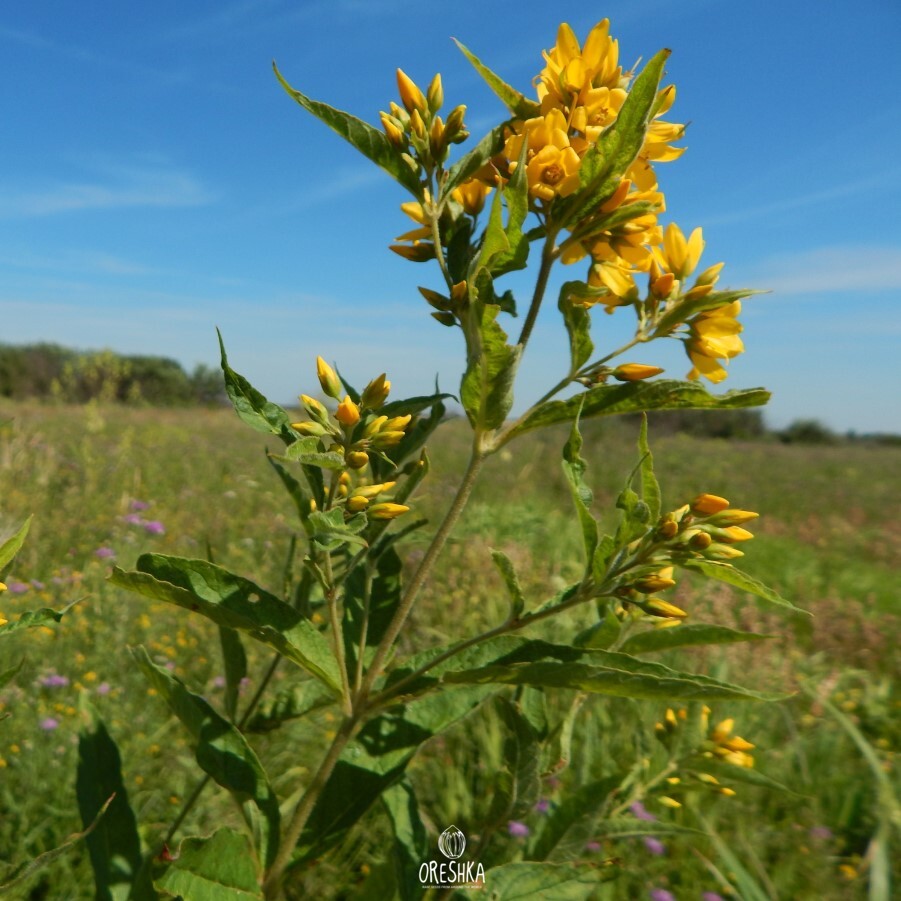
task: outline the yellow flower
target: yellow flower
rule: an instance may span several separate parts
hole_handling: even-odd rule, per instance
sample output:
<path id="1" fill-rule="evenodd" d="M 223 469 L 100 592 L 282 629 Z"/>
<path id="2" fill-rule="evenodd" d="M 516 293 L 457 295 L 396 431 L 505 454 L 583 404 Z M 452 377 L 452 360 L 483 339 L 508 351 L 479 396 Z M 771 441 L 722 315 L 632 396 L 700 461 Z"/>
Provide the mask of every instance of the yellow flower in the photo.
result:
<path id="1" fill-rule="evenodd" d="M 729 507 L 730 503 L 727 499 L 712 494 L 704 493 L 695 498 L 690 505 L 692 512 L 699 515 L 711 515 L 719 513 Z"/>
<path id="2" fill-rule="evenodd" d="M 361 395 L 361 406 L 370 409 L 376 409 L 382 406 L 390 393 L 391 383 L 386 377 L 386 373 L 382 373 L 368 384 Z"/>
<path id="3" fill-rule="evenodd" d="M 492 190 L 491 186 L 476 178 L 471 178 L 453 190 L 451 194 L 452 199 L 461 205 L 468 215 L 475 216 L 483 210 L 487 195 Z"/>
<path id="4" fill-rule="evenodd" d="M 654 258 L 662 272 L 670 272 L 681 282 L 696 269 L 705 245 L 701 228 L 695 228 L 687 240 L 679 227 L 674 223 L 670 223 L 664 232 L 662 247 L 658 246 L 653 248 Z"/>
<path id="5" fill-rule="evenodd" d="M 717 362 L 722 359 L 727 361 L 743 352 L 744 347 L 739 335 L 743 328 L 736 318 L 742 309 L 739 300 L 717 308 L 699 314 L 689 322 L 689 337 L 685 340 L 687 352 L 693 364 L 693 368 L 688 375 L 688 379 L 697 379 L 702 375 L 715 384 L 727 378 L 726 370 Z"/>
<path id="6" fill-rule="evenodd" d="M 556 196 L 567 196 L 578 189 L 580 158 L 570 144 L 565 117 L 559 109 L 551 109 L 547 115 L 530 119 L 520 125 L 521 131 L 507 139 L 504 152 L 510 161 L 510 172 L 515 170 L 522 150 L 523 142 L 527 142 L 526 164 L 529 192 L 532 197 L 548 202 Z"/>
<path id="7" fill-rule="evenodd" d="M 345 396 L 344 400 L 339 404 L 334 416 L 341 424 L 347 428 L 351 428 L 359 422 L 361 414 L 358 405 L 351 400 L 349 396 Z"/>
<path id="8" fill-rule="evenodd" d="M 712 745 L 711 751 L 713 755 L 732 765 L 748 768 L 754 767 L 754 758 L 746 752 L 752 749 L 756 746 L 741 737 L 733 734 L 734 724 L 734 719 L 727 718 L 711 729 L 708 740 Z"/>

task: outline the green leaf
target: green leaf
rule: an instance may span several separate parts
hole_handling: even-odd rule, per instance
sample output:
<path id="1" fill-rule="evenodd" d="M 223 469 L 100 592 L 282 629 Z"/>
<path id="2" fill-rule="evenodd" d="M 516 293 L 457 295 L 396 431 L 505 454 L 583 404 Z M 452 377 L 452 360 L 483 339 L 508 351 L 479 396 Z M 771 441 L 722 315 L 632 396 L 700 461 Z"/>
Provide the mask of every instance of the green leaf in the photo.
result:
<path id="1" fill-rule="evenodd" d="M 571 281 L 563 284 L 560 290 L 558 302 L 558 308 L 562 315 L 569 339 L 570 349 L 570 371 L 573 375 L 587 362 L 593 352 L 594 346 L 590 336 L 591 317 L 587 307 L 573 301 L 576 292 L 584 283 Z"/>
<path id="2" fill-rule="evenodd" d="M 770 901 L 771 897 L 750 874 L 730 847 L 728 843 L 723 840 L 709 822 L 703 816 L 698 817 L 706 830 L 710 839 L 729 874 L 729 878 L 734 884 L 742 901 Z"/>
<path id="3" fill-rule="evenodd" d="M 24 658 L 18 663 L 0 673 L 0 689 L 13 680 L 20 671 L 25 662 Z"/>
<path id="4" fill-rule="evenodd" d="M 421 865 L 428 855 L 428 836 L 419 814 L 419 808 L 413 787 L 406 778 L 382 793 L 381 799 L 391 823 L 394 837 L 394 852 L 392 856 L 395 870 L 396 883 L 399 890 L 401 901 L 418 901 L 424 894 L 418 872 Z"/>
<path id="5" fill-rule="evenodd" d="M 310 514 L 311 537 L 319 546 L 328 551 L 334 550 L 345 544 L 353 544 L 366 547 L 366 541 L 358 534 L 365 528 L 367 521 L 365 514 L 357 514 L 345 522 L 343 508 L 337 507 L 324 512 L 316 510 Z"/>
<path id="6" fill-rule="evenodd" d="M 233 723 L 237 717 L 237 704 L 241 681 L 247 676 L 247 659 L 239 633 L 233 628 L 220 625 L 218 628 L 225 672 L 225 709 L 228 717 Z"/>
<path id="7" fill-rule="evenodd" d="M 513 384 L 522 351 L 520 346 L 513 347 L 506 343 L 507 335 L 496 321 L 500 308 L 475 298 L 471 303 L 465 324 L 468 352 L 468 363 L 461 385 L 461 402 L 474 428 L 484 431 L 489 431 L 500 427 L 504 422 L 513 402 Z"/>
<path id="8" fill-rule="evenodd" d="M 588 692 L 624 697 L 660 700 L 775 700 L 782 696 L 764 694 L 704 676 L 676 671 L 658 664 L 651 664 L 622 654 L 594 651 L 593 656 L 606 654 L 609 661 L 606 665 L 579 663 L 546 662 L 497 664 L 464 671 L 444 674 L 443 682 L 454 684 L 483 684 L 496 683 L 577 689 Z"/>
<path id="9" fill-rule="evenodd" d="M 16 620 L 0 625 L 0 636 L 23 629 L 47 625 L 53 622 L 60 622 L 62 618 L 78 601 L 74 601 L 58 611 L 48 608 L 44 608 L 34 611 L 29 611 L 21 613 Z"/>
<path id="10" fill-rule="evenodd" d="M 423 189 L 417 174 L 403 158 L 401 154 L 381 131 L 352 115 L 310 98 L 291 87 L 273 63 L 275 74 L 285 91 L 301 106 L 333 130 L 360 152 L 390 175 L 416 198 L 421 199 Z"/>
<path id="11" fill-rule="evenodd" d="M 597 623 L 577 635 L 574 641 L 575 646 L 593 649 L 606 650 L 618 639 L 622 630 L 622 624 L 611 608 L 609 603 L 601 602 L 603 606 L 603 618 Z"/>
<path id="12" fill-rule="evenodd" d="M 668 336 L 677 326 L 685 322 L 691 317 L 705 311 L 717 308 L 754 295 L 768 292 L 746 289 L 727 291 L 714 291 L 700 297 L 690 298 L 684 298 L 677 304 L 666 311 L 658 320 L 654 336 Z"/>
<path id="13" fill-rule="evenodd" d="M 493 91 L 508 108 L 514 116 L 525 119 L 540 115 L 540 105 L 528 98 L 505 82 L 495 73 L 486 66 L 459 41 L 453 39 L 461 51 Z"/>
<path id="14" fill-rule="evenodd" d="M 525 599 L 512 562 L 506 554 L 496 549 L 491 549 L 492 558 L 503 579 L 511 598 L 511 610 L 510 617 L 514 620 L 518 618 L 525 608 Z"/>
<path id="15" fill-rule="evenodd" d="M 518 435 L 537 428 L 564 422 L 571 422 L 578 414 L 583 419 L 597 416 L 665 409 L 732 409 L 763 405 L 770 397 L 769 392 L 761 388 L 731 391 L 721 395 L 712 395 L 697 383 L 672 380 L 654 380 L 611 386 L 599 386 L 566 400 L 550 401 L 530 411 L 517 426 L 506 434 L 505 443 Z"/>
<path id="16" fill-rule="evenodd" d="M 262 862 L 267 866 L 271 864 L 278 850 L 280 819 L 278 800 L 256 755 L 240 732 L 216 712 L 206 700 L 192 693 L 177 679 L 164 669 L 154 664 L 143 647 L 130 649 L 133 656 L 151 684 L 169 705 L 173 712 L 188 730 L 195 744 L 195 753 L 198 764 L 216 783 L 230 792 L 239 805 L 252 828 Z"/>
<path id="17" fill-rule="evenodd" d="M 475 147 L 462 157 L 448 170 L 447 177 L 442 186 L 441 199 L 448 197 L 452 191 L 472 177 L 482 166 L 503 149 L 510 122 L 504 122 L 495 127 L 483 137 Z"/>
<path id="18" fill-rule="evenodd" d="M 621 653 L 636 654 L 658 652 L 678 647 L 766 640 L 775 636 L 736 630 L 722 626 L 710 624 L 681 624 L 674 627 L 659 629 L 649 629 L 629 637 L 620 648 Z"/>
<path id="19" fill-rule="evenodd" d="M 310 497 L 300 483 L 275 456 L 267 453 L 267 459 L 279 478 L 295 505 L 301 522 L 306 527 L 311 511 Z M 321 472 L 319 478 L 321 479 Z"/>
<path id="20" fill-rule="evenodd" d="M 32 517 L 30 515 L 18 530 L 10 537 L 0 544 L 0 573 L 6 568 L 16 555 L 23 545 L 31 524 Z"/>
<path id="21" fill-rule="evenodd" d="M 182 841 L 177 855 L 161 877 L 155 881 L 155 887 L 160 891 L 184 901 L 261 901 L 263 897 L 259 878 L 247 837 L 229 828 L 221 828 L 208 838 L 190 837 Z"/>
<path id="22" fill-rule="evenodd" d="M 781 597 L 778 593 L 755 578 L 729 564 L 697 558 L 690 558 L 683 560 L 674 560 L 678 565 L 684 568 L 699 572 L 710 578 L 726 583 L 755 595 L 768 602 L 800 614 L 811 615 L 809 612 L 797 607 L 787 600 Z"/>
<path id="23" fill-rule="evenodd" d="M 569 766 L 572 755 L 572 740 L 576 719 L 581 708 L 588 696 L 582 692 L 575 694 L 563 718 L 554 729 L 545 745 L 545 758 L 544 775 L 557 774 Z"/>
<path id="24" fill-rule="evenodd" d="M 518 167 L 511 176 L 505 187 L 498 189 L 497 193 L 506 203 L 508 211 L 507 222 L 504 231 L 507 241 L 507 248 L 499 253 L 492 259 L 489 269 L 493 276 L 497 276 L 525 268 L 528 257 L 530 245 L 529 241 L 521 230 L 529 211 L 528 183 L 526 175 L 527 169 L 525 162 L 527 143 L 524 142 Z"/>
<path id="25" fill-rule="evenodd" d="M 661 507 L 661 494 L 660 487 L 654 472 L 653 459 L 648 440 L 648 424 L 646 413 L 642 418 L 638 446 L 640 461 L 640 470 L 642 490 L 642 498 L 649 510 L 651 521 L 656 521 L 660 515 Z"/>
<path id="26" fill-rule="evenodd" d="M 579 415 L 577 410 L 568 440 L 563 449 L 563 468 L 571 493 L 580 525 L 587 564 L 589 568 L 598 542 L 598 525 L 590 510 L 594 495 L 583 479 L 587 465 L 581 456 L 582 438 L 578 427 Z"/>
<path id="27" fill-rule="evenodd" d="M 222 335 L 217 331 L 221 355 L 221 366 L 224 375 L 226 392 L 239 418 L 258 432 L 278 435 L 288 445 L 296 439 L 296 435 L 290 428 L 290 418 L 285 410 L 278 405 L 270 402 L 243 377 L 237 373 L 229 366 Z"/>
<path id="28" fill-rule="evenodd" d="M 345 583 L 343 631 L 348 669 L 352 673 L 361 652 L 361 641 L 364 648 L 373 647 L 380 643 L 401 600 L 403 564 L 396 551 L 390 547 L 379 556 L 378 561 L 368 561 L 353 569 Z"/>
<path id="29" fill-rule="evenodd" d="M 510 776 L 510 791 L 504 805 L 503 822 L 525 816 L 530 812 L 538 800 L 541 786 L 540 777 L 540 735 L 517 707 L 506 698 L 501 696 L 496 699 L 497 709 L 509 732 L 503 747 L 504 764 Z"/>
<path id="30" fill-rule="evenodd" d="M 335 700 L 335 695 L 316 680 L 308 680 L 279 689 L 273 696 L 263 699 L 244 728 L 245 733 L 262 733 L 272 731 L 280 727 L 284 722 L 295 719 L 300 719 L 313 710 L 333 704 Z"/>
<path id="31" fill-rule="evenodd" d="M 614 193 L 626 171 L 638 155 L 642 147 L 665 62 L 670 54 L 670 50 L 661 50 L 650 60 L 631 86 L 627 97 L 615 121 L 587 151 L 580 166 L 580 190 L 562 204 L 564 219 L 575 222 L 594 211 Z"/>
<path id="32" fill-rule="evenodd" d="M 344 454 L 331 451 L 326 452 L 318 450 L 319 440 L 313 437 L 312 442 L 316 449 L 310 449 L 310 445 L 303 439 L 290 445 L 283 456 L 286 461 L 297 462 L 307 465 L 332 470 L 342 470 L 346 468 Z"/>
<path id="33" fill-rule="evenodd" d="M 336 692 L 340 693 L 340 671 L 327 641 L 312 624 L 293 608 L 248 580 L 233 574 L 223 568 L 204 561 L 144 553 L 137 561 L 137 571 L 127 572 L 115 567 L 110 577 L 111 583 L 145 596 L 170 603 L 205 616 L 217 624 L 243 631 L 255 639 L 271 647 L 321 680 Z"/>
<path id="34" fill-rule="evenodd" d="M 482 268 L 490 270 L 495 258 L 509 252 L 511 247 L 503 222 L 503 188 L 498 188 L 495 192 L 490 208 L 488 222 L 484 231 L 478 256 L 474 262 L 470 274 L 470 281 L 474 281 Z"/>
<path id="35" fill-rule="evenodd" d="M 141 871 L 142 857 L 136 819 L 128 800 L 128 795 L 122 776 L 119 751 L 104 724 L 90 704 L 83 699 L 80 705 L 84 725 L 79 733 L 76 793 L 82 824 L 97 823 L 86 839 L 94 877 L 95 897 L 101 901 L 112 901 L 114 896 L 121 897 Z M 149 879 L 143 890 L 150 889 Z"/>
<path id="36" fill-rule="evenodd" d="M 493 867 L 485 873 L 486 901 L 532 901 L 537 898 L 559 901 L 584 901 L 600 885 L 617 877 L 620 869 L 611 863 L 576 865 L 569 863 L 514 862 Z M 471 896 L 468 892 L 458 891 L 454 896 L 455 901 Z"/>

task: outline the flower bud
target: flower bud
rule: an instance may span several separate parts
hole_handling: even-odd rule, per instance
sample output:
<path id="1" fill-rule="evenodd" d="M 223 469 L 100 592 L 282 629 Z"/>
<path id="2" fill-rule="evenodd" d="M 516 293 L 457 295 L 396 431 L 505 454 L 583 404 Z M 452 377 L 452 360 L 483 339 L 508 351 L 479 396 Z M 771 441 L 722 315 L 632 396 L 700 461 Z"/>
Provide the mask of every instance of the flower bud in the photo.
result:
<path id="1" fill-rule="evenodd" d="M 444 311 L 442 312 L 438 312 L 430 313 L 431 317 L 443 325 L 449 327 L 453 327 L 457 325 L 457 320 L 454 314 L 450 312 Z"/>
<path id="2" fill-rule="evenodd" d="M 348 451 L 345 455 L 345 461 L 349 468 L 356 470 L 365 467 L 369 461 L 369 456 L 366 452 L 360 451 Z"/>
<path id="3" fill-rule="evenodd" d="M 371 442 L 372 446 L 378 449 L 387 449 L 396 446 L 404 437 L 405 433 L 400 430 L 390 430 L 386 429 L 379 432 L 371 438 Z"/>
<path id="4" fill-rule="evenodd" d="M 659 796 L 657 800 L 658 800 L 660 804 L 666 807 L 673 809 L 677 809 L 682 807 L 682 804 L 678 801 L 670 797 L 666 796 Z"/>
<path id="5" fill-rule="evenodd" d="M 368 384 L 364 390 L 361 397 L 361 407 L 369 409 L 376 409 L 382 406 L 387 398 L 391 387 L 391 382 L 386 379 L 386 374 L 382 373 Z"/>
<path id="6" fill-rule="evenodd" d="M 759 514 L 755 512 L 736 509 L 729 509 L 711 516 L 708 520 L 709 524 L 722 527 L 742 525 L 754 519 L 758 518 Z"/>
<path id="7" fill-rule="evenodd" d="M 642 593 L 648 594 L 659 591 L 662 591 L 675 586 L 676 582 L 671 578 L 659 574 L 655 575 L 650 575 L 639 578 L 633 585 L 634 589 Z"/>
<path id="8" fill-rule="evenodd" d="M 427 107 L 426 99 L 419 87 L 398 67 L 396 74 L 398 88 L 401 100 L 407 112 L 412 114 L 415 111 L 424 113 Z"/>
<path id="9" fill-rule="evenodd" d="M 314 420 L 322 425 L 328 427 L 329 423 L 329 416 L 328 411 L 322 403 L 315 399 L 307 395 L 301 394 L 299 398 L 308 415 Z"/>
<path id="10" fill-rule="evenodd" d="M 346 501 L 346 509 L 352 513 L 356 513 L 366 509 L 369 505 L 369 500 L 365 497 L 355 494 Z"/>
<path id="11" fill-rule="evenodd" d="M 323 391 L 327 396 L 337 399 L 340 395 L 341 389 L 341 384 L 339 379 L 332 367 L 327 364 L 321 356 L 317 356 L 316 364 L 317 368 L 317 375 Z"/>
<path id="12" fill-rule="evenodd" d="M 387 502 L 373 504 L 368 511 L 370 517 L 374 519 L 385 520 L 393 519 L 407 512 L 410 508 L 405 505 Z"/>
<path id="13" fill-rule="evenodd" d="M 669 540 L 676 536 L 679 528 L 678 524 L 675 520 L 669 519 L 663 521 L 658 527 L 658 535 L 664 540 Z"/>
<path id="14" fill-rule="evenodd" d="M 734 559 L 745 555 L 742 551 L 729 545 L 715 542 L 709 546 L 705 552 L 705 556 L 710 559 L 719 560 L 725 560 Z"/>
<path id="15" fill-rule="evenodd" d="M 688 616 L 687 612 L 677 606 L 659 598 L 648 598 L 642 606 L 645 612 L 655 615 L 663 616 L 669 618 L 684 618 Z"/>
<path id="16" fill-rule="evenodd" d="M 650 365 L 633 363 L 627 363 L 617 366 L 611 373 L 614 378 L 620 381 L 629 382 L 643 380 L 655 376 L 665 371 L 662 368 Z"/>
<path id="17" fill-rule="evenodd" d="M 393 417 L 387 420 L 383 426 L 383 430 L 404 430 L 410 422 L 412 418 L 411 414 L 407 414 L 402 416 Z"/>
<path id="18" fill-rule="evenodd" d="M 291 423 L 291 428 L 304 436 L 310 436 L 321 437 L 327 433 L 327 429 L 318 423 L 311 421 L 303 421 L 299 422 Z"/>
<path id="19" fill-rule="evenodd" d="M 698 531 L 691 535 L 688 541 L 689 546 L 694 550 L 703 551 L 710 547 L 713 539 L 708 532 Z"/>
<path id="20" fill-rule="evenodd" d="M 714 495 L 705 493 L 698 496 L 690 504 L 692 512 L 698 515 L 710 515 L 718 513 L 726 509 L 729 505 L 729 501 L 721 497 Z"/>
<path id="21" fill-rule="evenodd" d="M 717 529 L 714 533 L 718 540 L 728 544 L 749 540 L 754 537 L 753 533 L 738 526 L 730 526 L 724 529 Z"/>
<path id="22" fill-rule="evenodd" d="M 429 130 L 429 140 L 430 150 L 433 158 L 437 160 L 443 160 L 447 149 L 445 138 L 445 130 L 444 125 L 440 116 L 436 116 L 433 121 Z"/>
<path id="23" fill-rule="evenodd" d="M 334 416 L 345 428 L 351 428 L 357 424 L 360 420 L 360 409 L 357 404 L 352 401 L 349 396 L 345 396 L 344 400 L 339 404 Z"/>
<path id="24" fill-rule="evenodd" d="M 410 118 L 410 122 L 412 134 L 421 140 L 425 140 L 427 133 L 425 124 L 417 109 L 412 111 Z"/>
<path id="25" fill-rule="evenodd" d="M 673 273 L 668 272 L 650 281 L 650 289 L 652 294 L 658 298 L 665 298 L 669 296 L 672 291 L 675 284 L 675 277 Z"/>
<path id="26" fill-rule="evenodd" d="M 395 118 L 381 111 L 380 116 L 383 129 L 390 143 L 398 149 L 405 150 L 407 146 L 407 140 L 400 122 Z"/>
<path id="27" fill-rule="evenodd" d="M 459 105 L 452 110 L 447 118 L 445 129 L 446 139 L 452 143 L 459 143 L 458 137 L 463 130 L 463 123 L 466 110 L 466 105 Z"/>
<path id="28" fill-rule="evenodd" d="M 442 81 L 440 73 L 436 73 L 431 82 L 427 90 L 427 103 L 429 111 L 434 113 L 443 106 L 444 98 Z"/>
<path id="29" fill-rule="evenodd" d="M 387 492 L 393 488 L 396 482 L 392 481 L 390 482 L 358 487 L 353 491 L 353 497 L 360 497 L 371 498 L 376 496 L 381 493 Z"/>
<path id="30" fill-rule="evenodd" d="M 427 302 L 436 309 L 444 311 L 451 309 L 451 299 L 433 290 L 419 286 L 418 290 Z"/>
<path id="31" fill-rule="evenodd" d="M 389 245 L 389 249 L 400 256 L 412 262 L 426 262 L 435 258 L 435 250 L 433 244 L 426 242 L 417 242 L 412 245 Z"/>

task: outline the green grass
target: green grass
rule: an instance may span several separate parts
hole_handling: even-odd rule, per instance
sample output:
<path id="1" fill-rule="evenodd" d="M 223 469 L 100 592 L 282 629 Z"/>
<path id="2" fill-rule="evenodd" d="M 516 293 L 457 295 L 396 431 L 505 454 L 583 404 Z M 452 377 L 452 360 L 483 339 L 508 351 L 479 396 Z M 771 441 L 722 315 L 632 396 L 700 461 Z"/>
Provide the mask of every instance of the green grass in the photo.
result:
<path id="1" fill-rule="evenodd" d="M 78 698 L 84 693 L 99 710 L 122 751 L 126 784 L 146 842 L 163 833 L 198 776 L 187 741 L 132 664 L 126 646 L 142 643 L 191 687 L 215 702 L 221 697 L 218 640 L 210 623 L 116 590 L 104 580 L 112 562 L 128 569 L 142 551 L 207 557 L 278 592 L 285 583 L 296 522 L 264 454 L 266 439 L 243 426 L 229 410 L 157 411 L 94 406 L 74 408 L 7 403 L 0 418 L 0 537 L 33 513 L 32 533 L 5 581 L 26 589 L 0 597 L 3 615 L 82 599 L 57 627 L 19 634 L 0 644 L 0 671 L 25 656 L 17 682 L 0 695 L 0 808 L 0 861 L 16 863 L 46 851 L 80 828 L 74 799 Z M 795 692 L 803 679 L 851 716 L 897 786 L 901 723 L 899 639 L 901 618 L 897 565 L 901 540 L 898 487 L 901 448 L 744 443 L 651 434 L 651 444 L 667 510 L 703 492 L 724 495 L 737 507 L 761 511 L 741 566 L 814 614 L 812 621 L 778 614 L 725 587 L 685 579 L 676 599 L 697 620 L 758 629 L 778 636 L 768 644 L 668 653 L 662 660 L 763 689 Z M 795 789 L 797 796 L 744 786 L 734 800 L 700 793 L 674 813 L 657 808 L 660 818 L 694 825 L 703 813 L 766 896 L 785 898 L 864 898 L 867 880 L 865 856 L 877 823 L 876 784 L 859 749 L 821 703 L 799 693 L 779 705 L 722 706 L 712 716 L 735 716 L 738 732 L 756 743 L 759 770 Z M 504 616 L 507 599 L 487 549 L 500 548 L 514 561 L 530 604 L 547 598 L 581 571 L 579 536 L 559 462 L 564 430 L 524 438 L 490 461 L 438 571 L 411 620 L 404 647 L 415 650 L 494 625 Z M 410 770 L 432 824 L 475 822 L 487 810 L 503 737 L 490 704 L 449 734 L 428 744 Z M 660 705 L 594 698 L 584 704 L 577 721 L 572 765 L 543 789 L 551 805 L 635 755 L 635 741 L 654 760 L 653 723 L 664 714 Z M 649 888 L 668 886 L 681 901 L 719 888 L 710 866 L 729 874 L 730 864 L 707 838 L 666 840 L 666 856 L 654 856 L 637 840 L 606 843 L 594 858 L 619 857 L 626 871 L 598 897 L 614 899 L 646 898 Z M 254 741 L 283 796 L 303 785 L 336 719 L 329 711 Z M 597 513 L 608 512 L 634 463 L 634 430 L 621 422 L 585 423 L 585 448 Z M 337 897 L 385 858 L 384 822 L 376 811 L 306 890 Z M 416 512 L 435 521 L 444 510 L 468 451 L 465 423 L 447 422 L 430 450 L 433 473 L 415 500 Z M 92 898 L 88 858 L 80 845 L 23 888 L 22 898 Z M 227 800 L 211 790 L 187 820 L 190 831 L 239 820 Z M 591 621 L 590 610 L 578 610 L 537 637 L 568 639 Z M 517 854 L 517 839 L 500 834 L 490 850 L 500 862 Z M 267 663 L 266 654 L 251 654 L 251 691 Z M 424 549 L 424 536 L 417 532 L 405 542 L 412 559 Z M 44 685 L 51 675 L 64 676 L 68 685 Z M 535 829 L 542 814 L 533 811 L 525 822 Z M 163 535 L 148 531 L 147 522 L 162 523 Z"/>

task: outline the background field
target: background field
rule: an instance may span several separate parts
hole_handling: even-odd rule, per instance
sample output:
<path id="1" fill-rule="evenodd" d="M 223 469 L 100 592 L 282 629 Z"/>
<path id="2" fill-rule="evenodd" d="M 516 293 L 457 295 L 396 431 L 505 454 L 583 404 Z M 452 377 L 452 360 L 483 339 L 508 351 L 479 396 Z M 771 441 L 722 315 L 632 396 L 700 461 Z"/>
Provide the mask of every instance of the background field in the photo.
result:
<path id="1" fill-rule="evenodd" d="M 129 795 L 146 840 L 163 833 L 197 780 L 197 769 L 186 741 L 132 664 L 127 645 L 143 644 L 192 688 L 215 702 L 221 698 L 219 640 L 207 621 L 123 593 L 104 582 L 112 562 L 128 569 L 141 551 L 208 557 L 279 592 L 300 563 L 288 557 L 297 523 L 265 456 L 265 440 L 223 409 L 153 410 L 91 404 L 75 407 L 20 403 L 0 408 L 0 536 L 34 513 L 30 537 L 8 576 L 0 605 L 3 615 L 83 599 L 57 627 L 12 636 L 0 645 L 0 672 L 25 655 L 26 666 L 0 699 L 0 865 L 31 858 L 80 828 L 74 793 L 79 695 L 89 696 L 120 746 Z M 861 444 L 810 446 L 662 435 L 651 440 L 667 510 L 704 491 L 726 496 L 738 507 L 762 511 L 743 567 L 816 615 L 811 619 L 779 616 L 721 585 L 680 584 L 676 599 L 696 622 L 716 622 L 773 633 L 771 642 L 719 650 L 673 652 L 661 659 L 765 690 L 796 693 L 780 705 L 719 705 L 712 717 L 735 716 L 737 732 L 755 743 L 758 770 L 792 787 L 796 795 L 743 786 L 733 799 L 699 796 L 679 812 L 655 810 L 659 817 L 697 826 L 699 814 L 736 849 L 740 862 L 768 896 L 783 898 L 864 898 L 867 888 L 866 849 L 877 824 L 875 775 L 847 732 L 823 704 L 798 690 L 804 682 L 852 718 L 878 756 L 879 764 L 897 787 L 901 736 L 901 654 L 899 479 L 901 447 Z M 501 548 L 515 561 L 530 602 L 549 596 L 579 572 L 578 536 L 558 461 L 565 434 L 551 432 L 522 440 L 489 463 L 439 573 L 413 618 L 407 641 L 414 650 L 497 623 L 507 603 L 487 548 Z M 478 822 L 500 754 L 500 728 L 488 705 L 418 757 L 410 774 L 437 828 Z M 598 897 L 636 899 L 665 886 L 681 901 L 723 888 L 704 860 L 734 876 L 735 868 L 708 838 L 667 840 L 662 855 L 635 839 L 603 845 L 592 854 L 622 859 L 626 873 Z M 616 724 L 640 720 L 649 730 L 665 711 L 660 705 L 594 698 L 581 709 L 572 766 L 546 787 L 546 801 L 557 804 L 581 780 L 597 777 L 616 754 L 634 754 Z M 328 709 L 314 719 L 253 740 L 283 796 L 301 786 L 334 721 Z M 585 450 L 598 511 L 609 510 L 634 460 L 635 427 L 620 421 L 585 425 Z M 321 877 L 321 896 L 360 884 L 385 857 L 387 845 L 381 815 L 375 810 Z M 451 420 L 430 448 L 434 473 L 415 501 L 416 513 L 433 518 L 444 508 L 466 454 L 466 425 Z M 86 851 L 77 847 L 23 890 L 22 898 L 78 899 L 93 897 Z M 228 803 L 211 790 L 186 823 L 188 830 L 239 819 Z M 518 839 L 501 835 L 493 852 L 501 859 L 515 859 Z M 552 628 L 570 636 L 590 621 L 587 610 Z M 248 695 L 268 662 L 262 654 L 252 659 Z M 407 542 L 411 562 L 423 546 L 414 533 Z M 543 813 L 536 809 L 525 822 L 531 829 Z"/>

